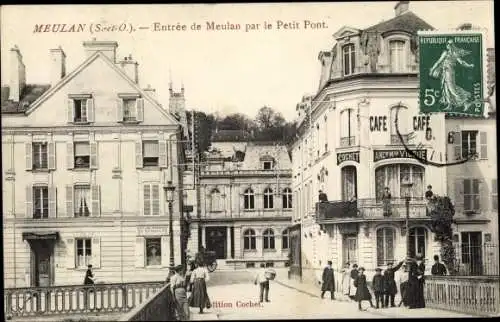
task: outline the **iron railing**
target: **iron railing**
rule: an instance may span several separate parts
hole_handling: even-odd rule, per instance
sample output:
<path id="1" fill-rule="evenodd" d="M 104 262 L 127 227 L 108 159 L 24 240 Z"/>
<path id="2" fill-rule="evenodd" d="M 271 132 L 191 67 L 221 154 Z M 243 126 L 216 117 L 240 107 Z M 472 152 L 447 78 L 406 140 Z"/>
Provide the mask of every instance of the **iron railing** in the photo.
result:
<path id="1" fill-rule="evenodd" d="M 455 251 L 455 260 L 453 269 L 454 271 L 454 275 L 465 276 L 500 276 L 499 263 L 499 250 L 498 245 L 490 244 L 477 245 L 461 244 L 454 245 Z"/>
<path id="2" fill-rule="evenodd" d="M 350 136 L 348 137 L 342 137 L 340 140 L 340 147 L 344 147 L 353 146 L 355 145 L 356 137 L 354 136 Z"/>

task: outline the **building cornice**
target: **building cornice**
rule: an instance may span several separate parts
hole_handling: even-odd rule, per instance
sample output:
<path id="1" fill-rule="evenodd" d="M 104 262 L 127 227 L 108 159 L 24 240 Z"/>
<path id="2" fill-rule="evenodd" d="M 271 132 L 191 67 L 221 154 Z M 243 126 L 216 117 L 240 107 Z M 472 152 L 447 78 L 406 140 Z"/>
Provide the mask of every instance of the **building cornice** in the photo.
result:
<path id="1" fill-rule="evenodd" d="M 2 135 L 28 134 L 33 133 L 44 133 L 63 134 L 83 132 L 106 133 L 135 133 L 143 131 L 145 132 L 150 131 L 158 131 L 177 132 L 180 126 L 176 124 L 170 125 L 145 125 L 123 126 L 111 126 L 113 125 L 103 126 L 96 125 L 88 126 L 68 126 L 48 127 L 50 126 L 42 127 L 16 127 L 2 126 Z"/>

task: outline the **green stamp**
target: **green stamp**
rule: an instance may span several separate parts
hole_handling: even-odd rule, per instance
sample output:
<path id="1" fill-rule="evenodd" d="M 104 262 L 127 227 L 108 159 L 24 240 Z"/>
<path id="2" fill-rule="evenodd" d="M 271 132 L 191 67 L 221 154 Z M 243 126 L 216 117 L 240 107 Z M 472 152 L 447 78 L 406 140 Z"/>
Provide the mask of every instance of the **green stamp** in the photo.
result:
<path id="1" fill-rule="evenodd" d="M 479 116 L 483 115 L 484 106 L 483 91 L 483 39 L 481 33 L 426 34 L 422 33 L 419 37 L 419 76 L 420 86 L 419 95 L 421 113 L 453 113 Z"/>

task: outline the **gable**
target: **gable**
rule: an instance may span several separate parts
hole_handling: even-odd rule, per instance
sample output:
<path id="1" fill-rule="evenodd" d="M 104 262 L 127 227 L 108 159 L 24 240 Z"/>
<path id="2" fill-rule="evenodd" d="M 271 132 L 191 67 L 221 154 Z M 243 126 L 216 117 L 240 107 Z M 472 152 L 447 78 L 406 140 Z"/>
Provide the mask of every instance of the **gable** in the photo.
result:
<path id="1" fill-rule="evenodd" d="M 345 26 L 343 27 L 335 33 L 332 35 L 337 39 L 339 39 L 350 36 L 355 36 L 359 34 L 360 30 L 352 27 Z"/>

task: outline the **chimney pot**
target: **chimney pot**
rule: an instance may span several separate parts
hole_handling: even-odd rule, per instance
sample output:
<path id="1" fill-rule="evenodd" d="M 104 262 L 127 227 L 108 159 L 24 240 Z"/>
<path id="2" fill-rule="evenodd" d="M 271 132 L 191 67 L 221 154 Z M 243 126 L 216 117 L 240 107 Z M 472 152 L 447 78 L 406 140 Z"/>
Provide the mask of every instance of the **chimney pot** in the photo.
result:
<path id="1" fill-rule="evenodd" d="M 85 41 L 84 40 L 83 45 L 88 58 L 89 57 L 94 54 L 94 53 L 99 51 L 101 52 L 109 58 L 111 59 L 113 63 L 116 63 L 116 50 L 118 46 L 118 43 L 114 41 L 98 41 L 94 37 L 92 41 Z"/>

